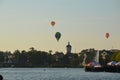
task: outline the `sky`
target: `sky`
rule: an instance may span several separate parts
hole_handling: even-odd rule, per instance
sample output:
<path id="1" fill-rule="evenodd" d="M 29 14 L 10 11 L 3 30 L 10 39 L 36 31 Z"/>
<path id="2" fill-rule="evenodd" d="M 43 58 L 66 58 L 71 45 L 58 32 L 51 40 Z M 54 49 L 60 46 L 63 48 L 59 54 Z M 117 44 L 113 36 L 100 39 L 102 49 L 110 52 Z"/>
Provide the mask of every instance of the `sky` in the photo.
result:
<path id="1" fill-rule="evenodd" d="M 85 49 L 94 48 L 99 50 L 104 49 L 120 49 L 120 0 L 0 0 L 0 50 L 3 51 L 14 51 L 18 49 L 21 50 L 29 50 L 29 48 L 33 47 L 38 50 L 45 51 L 53 50 L 53 52 L 58 51 L 66 53 L 66 46 L 68 42 L 69 41 L 72 47 L 72 52 L 74 52 L 78 53 L 82 50 Z M 62 36 L 61 37 L 58 43 L 56 39 L 55 38 L 55 34 L 56 32 L 60 32 Z M 56 23 L 54 27 L 53 28 L 50 24 L 51 21 L 55 21 Z M 107 31 L 110 35 L 111 36 L 107 39 L 105 35 Z"/>

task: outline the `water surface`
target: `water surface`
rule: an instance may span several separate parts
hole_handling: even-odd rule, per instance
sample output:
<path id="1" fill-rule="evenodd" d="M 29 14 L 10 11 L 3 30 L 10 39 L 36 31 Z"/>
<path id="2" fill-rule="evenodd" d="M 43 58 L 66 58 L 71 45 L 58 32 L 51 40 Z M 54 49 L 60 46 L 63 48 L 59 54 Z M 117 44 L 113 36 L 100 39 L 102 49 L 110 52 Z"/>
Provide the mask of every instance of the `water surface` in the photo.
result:
<path id="1" fill-rule="evenodd" d="M 5 80 L 120 80 L 120 73 L 116 73 L 100 72 L 85 72 L 83 68 L 0 68 L 0 74 L 3 75 L 4 79 Z"/>

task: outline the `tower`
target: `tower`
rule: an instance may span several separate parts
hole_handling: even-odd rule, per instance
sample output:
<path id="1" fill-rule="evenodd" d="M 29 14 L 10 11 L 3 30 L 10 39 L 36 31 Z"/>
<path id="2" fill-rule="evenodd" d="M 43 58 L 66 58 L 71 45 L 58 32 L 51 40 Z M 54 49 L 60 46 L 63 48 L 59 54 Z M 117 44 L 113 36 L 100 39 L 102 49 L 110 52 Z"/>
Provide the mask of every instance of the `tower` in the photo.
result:
<path id="1" fill-rule="evenodd" d="M 72 47 L 70 44 L 70 43 L 69 41 L 67 47 L 66 45 L 67 54 L 70 53 L 71 53 Z"/>

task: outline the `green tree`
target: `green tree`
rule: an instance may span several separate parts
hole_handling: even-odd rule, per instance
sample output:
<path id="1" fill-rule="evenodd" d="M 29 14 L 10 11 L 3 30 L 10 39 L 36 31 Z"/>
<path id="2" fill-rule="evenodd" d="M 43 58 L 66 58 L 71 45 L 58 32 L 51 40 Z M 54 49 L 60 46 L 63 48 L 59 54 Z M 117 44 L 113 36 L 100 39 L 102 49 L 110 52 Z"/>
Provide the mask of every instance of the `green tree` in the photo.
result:
<path id="1" fill-rule="evenodd" d="M 111 58 L 111 61 L 120 61 L 120 51 L 119 51 L 115 53 L 114 53 Z"/>
<path id="2" fill-rule="evenodd" d="M 19 50 L 15 50 L 13 53 L 14 59 L 14 63 L 18 65 L 20 62 L 20 54 L 21 54 Z"/>
<path id="3" fill-rule="evenodd" d="M 4 52 L 0 51 L 0 62 L 4 62 Z"/>
<path id="4" fill-rule="evenodd" d="M 79 67 L 80 66 L 79 63 L 79 58 L 78 54 L 73 53 L 72 56 L 71 61 L 70 59 L 72 67 Z"/>

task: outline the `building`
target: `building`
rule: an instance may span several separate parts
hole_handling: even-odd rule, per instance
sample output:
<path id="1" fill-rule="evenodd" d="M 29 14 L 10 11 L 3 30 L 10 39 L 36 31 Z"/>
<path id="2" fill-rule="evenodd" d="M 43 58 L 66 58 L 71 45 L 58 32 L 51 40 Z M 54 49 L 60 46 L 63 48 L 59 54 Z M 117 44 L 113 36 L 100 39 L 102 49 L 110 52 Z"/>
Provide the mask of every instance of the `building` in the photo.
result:
<path id="1" fill-rule="evenodd" d="M 71 53 L 72 47 L 70 44 L 70 43 L 69 41 L 67 47 L 66 45 L 67 54 Z"/>

